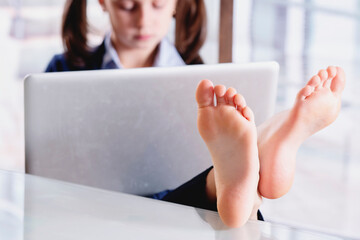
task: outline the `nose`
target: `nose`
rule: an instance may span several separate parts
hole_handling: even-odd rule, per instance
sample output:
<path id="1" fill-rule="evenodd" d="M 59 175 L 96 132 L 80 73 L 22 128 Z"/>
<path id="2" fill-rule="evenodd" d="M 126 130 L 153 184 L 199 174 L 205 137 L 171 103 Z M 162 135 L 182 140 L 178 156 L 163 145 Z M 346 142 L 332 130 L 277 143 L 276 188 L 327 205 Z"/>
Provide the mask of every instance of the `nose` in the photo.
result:
<path id="1" fill-rule="evenodd" d="M 137 21 L 137 27 L 141 28 L 145 26 L 150 23 L 151 17 L 151 8 L 146 4 L 144 4 L 138 8 Z"/>

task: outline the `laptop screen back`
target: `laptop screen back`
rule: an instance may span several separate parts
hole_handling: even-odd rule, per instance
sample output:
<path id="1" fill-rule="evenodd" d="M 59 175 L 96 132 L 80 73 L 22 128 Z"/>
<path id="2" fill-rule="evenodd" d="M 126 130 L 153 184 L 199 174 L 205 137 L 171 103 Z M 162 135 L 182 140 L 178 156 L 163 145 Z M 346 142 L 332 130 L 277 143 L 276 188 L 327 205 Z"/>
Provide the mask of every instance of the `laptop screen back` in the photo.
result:
<path id="1" fill-rule="evenodd" d="M 167 189 L 172 189 L 184 183 L 211 166 L 211 159 L 207 149 L 197 130 L 197 107 L 195 99 L 195 91 L 200 79 L 210 79 L 216 84 L 223 84 L 228 87 L 232 86 L 243 95 L 255 114 L 256 123 L 259 124 L 273 114 L 275 104 L 278 70 L 278 65 L 272 61 L 266 63 L 198 65 L 168 68 L 149 68 L 125 70 L 108 70 L 36 74 L 27 76 L 25 80 L 25 144 L 26 172 L 33 174 L 116 191 L 142 195 L 150 194 Z"/>

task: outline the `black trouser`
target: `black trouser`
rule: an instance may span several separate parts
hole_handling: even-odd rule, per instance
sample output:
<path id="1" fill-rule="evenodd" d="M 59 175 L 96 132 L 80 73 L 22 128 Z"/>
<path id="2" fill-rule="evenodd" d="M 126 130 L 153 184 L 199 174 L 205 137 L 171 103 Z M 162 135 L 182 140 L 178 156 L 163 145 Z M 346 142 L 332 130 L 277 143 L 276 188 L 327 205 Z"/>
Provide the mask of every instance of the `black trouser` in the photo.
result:
<path id="1" fill-rule="evenodd" d="M 206 179 L 208 174 L 212 168 L 212 167 L 206 170 L 189 181 L 177 188 L 173 190 L 167 190 L 152 196 L 151 197 L 156 199 L 185 205 L 214 211 L 217 211 L 217 204 L 208 200 L 206 193 Z M 259 210 L 257 213 L 258 220 L 265 221 L 260 211 Z"/>

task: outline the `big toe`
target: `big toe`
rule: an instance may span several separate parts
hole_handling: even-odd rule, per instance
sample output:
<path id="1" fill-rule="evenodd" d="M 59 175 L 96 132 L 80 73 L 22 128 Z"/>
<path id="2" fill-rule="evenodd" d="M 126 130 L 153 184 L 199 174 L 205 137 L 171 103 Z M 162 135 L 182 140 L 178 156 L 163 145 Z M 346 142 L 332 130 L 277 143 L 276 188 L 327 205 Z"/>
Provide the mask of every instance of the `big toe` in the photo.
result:
<path id="1" fill-rule="evenodd" d="M 342 68 L 340 67 L 336 67 L 336 75 L 333 79 L 330 86 L 331 90 L 334 94 L 336 94 L 340 95 L 342 92 L 345 86 L 346 79 L 345 74 Z"/>
<path id="2" fill-rule="evenodd" d="M 198 85 L 198 86 L 196 90 L 196 100 L 198 104 L 199 108 L 207 107 L 209 106 L 213 106 L 214 98 L 214 88 L 213 83 L 209 80 L 202 80 Z"/>

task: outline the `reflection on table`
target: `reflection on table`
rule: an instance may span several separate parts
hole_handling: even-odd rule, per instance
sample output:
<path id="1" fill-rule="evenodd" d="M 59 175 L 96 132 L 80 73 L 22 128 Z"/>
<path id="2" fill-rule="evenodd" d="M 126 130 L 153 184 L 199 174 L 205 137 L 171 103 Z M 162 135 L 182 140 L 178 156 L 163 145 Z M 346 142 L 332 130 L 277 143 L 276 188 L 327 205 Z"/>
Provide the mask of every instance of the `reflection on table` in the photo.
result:
<path id="1" fill-rule="evenodd" d="M 25 174 L 0 170 L 0 239 L 5 240 L 22 239 L 51 240 L 64 239 L 129 239 L 193 239 L 199 240 L 204 239 L 281 239 L 342 239 L 338 237 L 292 228 L 286 226 L 257 221 L 249 221 L 244 227 L 237 229 L 228 229 L 221 221 L 218 214 L 214 212 L 137 196 L 97 189 Z"/>

